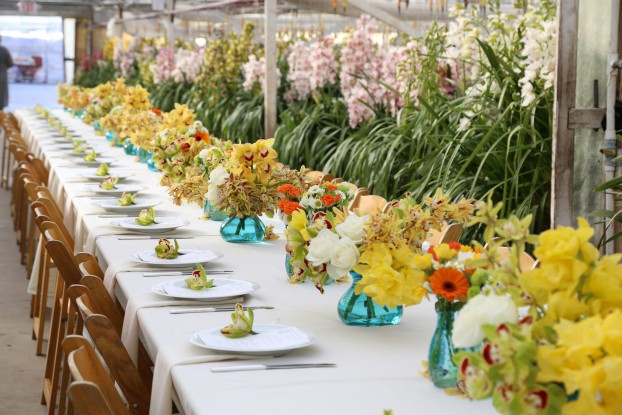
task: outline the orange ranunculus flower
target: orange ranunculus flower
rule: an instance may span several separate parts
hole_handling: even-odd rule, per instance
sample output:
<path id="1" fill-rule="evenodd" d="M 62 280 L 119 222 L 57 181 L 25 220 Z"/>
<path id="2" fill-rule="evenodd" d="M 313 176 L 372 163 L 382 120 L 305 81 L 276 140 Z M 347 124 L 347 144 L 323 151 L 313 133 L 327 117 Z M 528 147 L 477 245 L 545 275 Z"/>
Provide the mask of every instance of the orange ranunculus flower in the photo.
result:
<path id="1" fill-rule="evenodd" d="M 322 204 L 327 207 L 330 206 L 334 205 L 338 200 L 335 196 L 329 194 L 325 194 L 321 199 Z"/>
<path id="2" fill-rule="evenodd" d="M 463 273 L 454 268 L 438 268 L 429 278 L 429 282 L 433 293 L 446 299 L 451 302 L 457 298 L 466 296 L 470 285 Z"/>
<path id="3" fill-rule="evenodd" d="M 291 201 L 285 204 L 285 206 L 284 213 L 288 215 L 292 214 L 295 211 L 299 209 L 301 209 L 301 207 L 299 203 L 295 201 Z"/>
<path id="4" fill-rule="evenodd" d="M 339 189 L 338 188 L 336 185 L 329 183 L 325 184 L 326 190 L 330 190 L 334 191 Z"/>
<path id="5" fill-rule="evenodd" d="M 291 200 L 287 198 L 284 198 L 279 201 L 278 206 L 279 210 L 285 212 L 285 207 L 288 202 L 291 202 Z"/>
<path id="6" fill-rule="evenodd" d="M 301 189 L 294 187 L 292 187 L 288 192 L 291 196 L 298 197 L 301 195 L 302 191 Z"/>
<path id="7" fill-rule="evenodd" d="M 277 188 L 277 191 L 282 194 L 286 194 L 290 193 L 291 195 L 291 190 L 294 189 L 293 185 L 289 184 L 283 184 Z"/>

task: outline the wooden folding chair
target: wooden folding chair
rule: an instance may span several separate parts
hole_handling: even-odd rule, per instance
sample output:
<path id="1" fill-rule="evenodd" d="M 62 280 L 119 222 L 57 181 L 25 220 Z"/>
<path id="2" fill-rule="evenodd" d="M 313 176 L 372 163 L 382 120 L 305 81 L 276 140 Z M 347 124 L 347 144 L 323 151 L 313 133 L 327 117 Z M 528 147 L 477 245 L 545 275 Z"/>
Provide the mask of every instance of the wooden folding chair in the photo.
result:
<path id="1" fill-rule="evenodd" d="M 122 333 L 123 321 L 123 310 L 120 304 L 110 296 L 103 283 L 99 278 L 91 275 L 86 275 L 81 279 L 80 284 L 86 286 L 89 290 L 89 300 L 91 304 L 88 308 L 97 314 L 105 315 L 110 321 L 112 326 L 120 337 Z M 138 372 L 145 385 L 150 389 L 151 387 L 153 374 L 151 370 L 153 363 L 143 343 L 139 341 L 137 366 Z"/>
<path id="2" fill-rule="evenodd" d="M 46 250 L 54 262 L 61 278 L 57 278 L 55 296 L 53 305 L 48 348 L 46 359 L 42 403 L 47 404 L 49 413 L 54 414 L 59 390 L 60 374 L 62 370 L 62 364 L 61 341 L 66 336 L 68 313 L 68 298 L 65 294 L 66 287 L 78 283 L 82 276 L 79 266 L 67 245 L 57 225 L 52 222 L 44 222 L 40 229 L 45 241 Z M 59 401 L 59 409 L 63 406 L 65 402 Z"/>
<path id="3" fill-rule="evenodd" d="M 369 194 L 368 190 L 364 188 L 360 188 L 356 193 L 354 198 L 350 204 L 349 210 L 362 214 L 376 214 L 382 212 L 389 207 L 388 201 L 380 196 Z"/>
<path id="4" fill-rule="evenodd" d="M 68 387 L 68 395 L 78 415 L 116 415 L 110 405 L 104 397 L 103 394 L 99 388 L 95 383 L 84 381 L 75 381 Z"/>
<path id="5" fill-rule="evenodd" d="M 99 392 L 99 397 L 95 398 L 103 412 L 90 412 L 89 403 L 81 401 L 73 401 L 75 395 L 74 388 L 70 389 L 70 396 L 75 407 L 80 415 L 87 414 L 102 414 L 129 415 L 130 411 L 121 397 L 108 373 L 102 364 L 93 347 L 87 339 L 81 336 L 68 336 L 63 342 L 63 348 L 68 356 L 68 367 L 74 379 L 78 382 L 89 382 L 96 387 Z"/>

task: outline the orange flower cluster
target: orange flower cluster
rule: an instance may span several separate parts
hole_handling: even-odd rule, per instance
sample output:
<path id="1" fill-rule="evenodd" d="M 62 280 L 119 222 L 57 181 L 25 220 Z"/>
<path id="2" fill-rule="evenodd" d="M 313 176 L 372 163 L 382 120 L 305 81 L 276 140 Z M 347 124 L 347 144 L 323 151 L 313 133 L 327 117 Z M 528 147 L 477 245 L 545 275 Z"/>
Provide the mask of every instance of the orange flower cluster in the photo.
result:
<path id="1" fill-rule="evenodd" d="M 294 201 L 286 197 L 280 200 L 278 205 L 279 209 L 287 215 L 290 215 L 295 211 L 301 208 L 300 204 L 296 201 Z M 283 185 L 286 186 L 291 186 L 289 185 Z"/>
<path id="2" fill-rule="evenodd" d="M 337 203 L 341 200 L 341 198 L 338 194 L 334 195 L 326 193 L 321 199 L 322 204 L 326 207 L 331 206 Z M 335 189 L 330 189 L 327 185 L 327 189 L 332 190 L 336 190 L 336 186 Z"/>
<path id="3" fill-rule="evenodd" d="M 291 184 L 283 184 L 277 188 L 277 191 L 282 194 L 293 197 L 298 198 L 302 194 L 302 190 L 299 188 L 295 187 Z"/>

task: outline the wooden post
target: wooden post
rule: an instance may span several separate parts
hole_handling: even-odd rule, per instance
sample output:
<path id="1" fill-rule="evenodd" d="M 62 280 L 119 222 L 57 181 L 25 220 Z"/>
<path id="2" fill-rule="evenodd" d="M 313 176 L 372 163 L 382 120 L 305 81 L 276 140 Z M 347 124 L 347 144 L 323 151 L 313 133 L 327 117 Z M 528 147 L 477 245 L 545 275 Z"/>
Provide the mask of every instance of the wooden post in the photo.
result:
<path id="1" fill-rule="evenodd" d="M 579 0 L 558 0 L 557 4 L 558 22 L 558 34 L 556 60 L 555 89 L 555 99 L 553 111 L 553 160 L 552 183 L 551 218 L 551 227 L 562 226 L 571 226 L 573 219 L 573 179 L 574 157 L 574 131 L 569 128 L 569 110 L 574 107 L 576 94 L 577 52 Z"/>
<path id="2" fill-rule="evenodd" d="M 265 81 L 264 106 L 264 119 L 265 138 L 273 138 L 276 129 L 277 115 L 277 93 L 276 70 L 277 51 L 276 42 L 277 10 L 276 12 L 276 0 L 264 0 L 265 10 L 265 19 L 264 38 L 266 74 Z"/>

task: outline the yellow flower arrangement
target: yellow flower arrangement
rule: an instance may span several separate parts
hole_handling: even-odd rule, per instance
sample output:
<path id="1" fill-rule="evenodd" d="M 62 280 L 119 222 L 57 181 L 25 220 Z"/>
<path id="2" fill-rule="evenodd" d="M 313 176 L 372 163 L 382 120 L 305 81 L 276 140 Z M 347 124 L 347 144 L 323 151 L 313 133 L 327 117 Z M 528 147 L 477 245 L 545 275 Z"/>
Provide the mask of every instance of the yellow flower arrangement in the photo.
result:
<path id="1" fill-rule="evenodd" d="M 151 104 L 149 98 L 149 92 L 140 85 L 135 85 L 137 86 L 127 87 L 123 102 L 123 106 L 128 109 L 140 111 L 147 111 L 151 109 Z"/>
<path id="2" fill-rule="evenodd" d="M 179 130 L 180 132 L 184 132 L 192 126 L 195 120 L 195 116 L 194 111 L 187 106 L 176 103 L 174 109 L 167 113 L 163 115 L 162 125 L 162 129 L 168 129 Z"/>
<path id="3" fill-rule="evenodd" d="M 221 165 L 215 166 L 210 173 L 208 191 L 206 195 L 208 200 L 213 206 L 218 207 L 230 216 L 234 215 L 240 217 L 265 214 L 272 215 L 278 208 L 280 194 L 277 189 L 281 185 L 291 181 L 297 173 L 276 162 L 276 151 L 272 149 L 274 139 L 260 140 L 252 144 L 234 144 L 228 157 L 223 160 Z"/>
<path id="4" fill-rule="evenodd" d="M 589 242 L 594 232 L 584 219 L 578 219 L 578 228 L 562 227 L 544 232 L 540 236 L 529 235 L 530 218 L 497 219 L 498 206 L 482 203 L 474 221 L 487 226 L 487 237 L 499 236 L 501 240 L 484 247 L 480 260 L 488 264 L 489 277 L 479 293 L 469 300 L 455 322 L 453 339 L 455 347 L 472 347 L 484 341 L 479 352 L 459 352 L 454 359 L 459 368 L 459 383 L 470 397 L 480 399 L 492 397 L 495 408 L 503 414 L 532 414 L 542 415 L 617 414 L 622 406 L 622 329 L 622 255 L 600 256 L 599 250 Z M 528 243 L 536 246 L 534 254 L 540 262 L 537 268 L 521 271 L 518 260 Z M 501 299 L 515 312 L 506 314 L 510 320 L 495 320 Z M 500 244 L 510 244 L 510 258 L 499 258 L 495 253 Z M 520 306 L 529 306 L 519 321 L 516 309 Z M 497 302 L 495 306 L 487 307 L 488 298 Z"/>
<path id="5" fill-rule="evenodd" d="M 474 210 L 473 200 L 462 199 L 456 203 L 451 203 L 451 198 L 438 189 L 433 196 L 424 198 L 424 204 L 418 204 L 408 195 L 402 199 L 391 203 L 391 207 L 387 212 L 375 214 L 366 228 L 366 234 L 360 247 L 361 255 L 358 265 L 353 269 L 362 276 L 355 289 L 356 294 L 365 293 L 381 306 L 412 305 L 420 303 L 426 294 L 423 284 L 426 275 L 417 265 L 415 260 L 423 242 L 432 228 L 440 231 L 442 222 L 451 221 L 467 221 Z"/>

